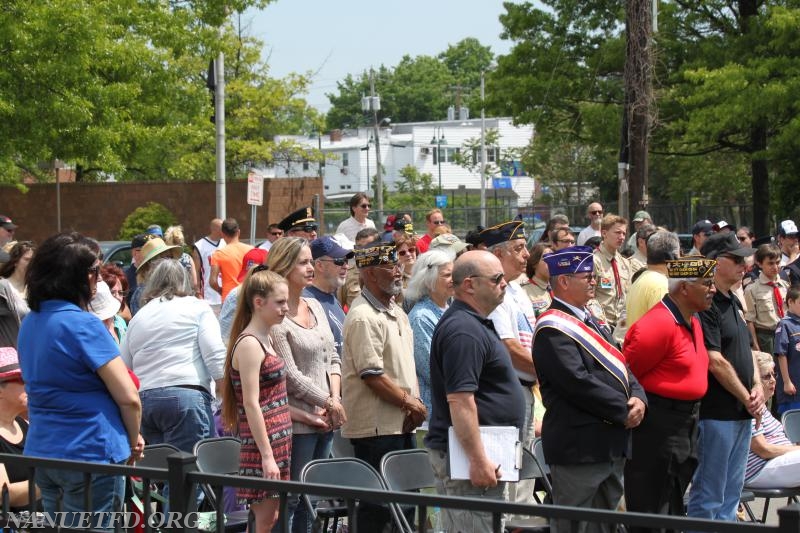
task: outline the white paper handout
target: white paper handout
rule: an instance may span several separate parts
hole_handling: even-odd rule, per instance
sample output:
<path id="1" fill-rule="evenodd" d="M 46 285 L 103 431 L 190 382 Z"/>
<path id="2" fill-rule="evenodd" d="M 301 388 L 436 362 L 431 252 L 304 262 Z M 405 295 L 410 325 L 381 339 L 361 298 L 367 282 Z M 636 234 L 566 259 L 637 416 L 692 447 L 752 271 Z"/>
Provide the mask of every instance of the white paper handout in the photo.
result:
<path id="1" fill-rule="evenodd" d="M 486 455 L 490 460 L 500 465 L 501 481 L 514 482 L 519 481 L 519 471 L 522 459 L 522 448 L 519 439 L 519 431 L 516 427 L 508 426 L 479 426 L 480 434 Z M 455 433 L 455 429 L 451 426 L 448 431 L 450 478 L 455 479 L 469 479 L 469 460 Z"/>

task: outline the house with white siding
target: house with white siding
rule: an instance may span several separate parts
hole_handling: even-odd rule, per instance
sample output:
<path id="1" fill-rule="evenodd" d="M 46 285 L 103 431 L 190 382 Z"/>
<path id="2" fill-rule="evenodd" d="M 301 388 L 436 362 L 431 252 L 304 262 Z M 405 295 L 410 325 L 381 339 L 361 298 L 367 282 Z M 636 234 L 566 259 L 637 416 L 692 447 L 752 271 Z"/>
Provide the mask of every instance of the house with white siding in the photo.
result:
<path id="1" fill-rule="evenodd" d="M 409 165 L 416 167 L 421 173 L 431 173 L 436 188 L 440 180 L 443 194 L 455 192 L 477 194 L 480 189 L 480 169 L 478 164 L 471 170 L 453 161 L 455 154 L 464 151 L 470 140 L 479 141 L 481 133 L 481 119 L 465 119 L 383 125 L 379 130 L 379 149 L 384 182 L 390 192 L 396 189 L 400 170 Z M 279 136 L 276 141 L 291 140 L 322 152 L 326 157 L 322 169 L 325 197 L 330 200 L 348 198 L 357 191 L 371 191 L 371 182 L 376 173 L 376 143 L 374 137 L 374 127 L 351 130 L 336 130 L 324 136 Z M 516 194 L 518 207 L 532 205 L 534 181 L 520 164 L 517 156 L 533 140 L 534 128 L 529 125 L 513 125 L 511 118 L 485 118 L 486 130 L 496 129 L 498 133 L 496 146 L 487 146 L 487 164 L 496 171 L 487 177 L 487 196 L 494 188 L 511 189 Z M 259 170 L 267 177 L 302 176 L 317 176 L 320 171 L 319 164 L 292 160 L 271 168 Z M 477 163 L 481 157 L 478 149 L 472 154 L 464 154 Z"/>

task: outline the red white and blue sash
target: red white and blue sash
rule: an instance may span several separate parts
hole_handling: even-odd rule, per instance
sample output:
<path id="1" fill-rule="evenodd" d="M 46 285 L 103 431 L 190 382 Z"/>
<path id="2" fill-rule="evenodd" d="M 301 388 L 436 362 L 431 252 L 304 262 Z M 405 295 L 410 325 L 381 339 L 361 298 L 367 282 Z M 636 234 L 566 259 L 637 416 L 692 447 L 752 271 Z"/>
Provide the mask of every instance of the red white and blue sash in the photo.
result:
<path id="1" fill-rule="evenodd" d="M 623 354 L 597 332 L 581 321 L 571 315 L 556 309 L 551 309 L 539 316 L 535 327 L 534 338 L 541 329 L 550 327 L 557 330 L 571 338 L 592 355 L 596 361 L 622 384 L 629 395 L 630 391 L 628 373 Z"/>

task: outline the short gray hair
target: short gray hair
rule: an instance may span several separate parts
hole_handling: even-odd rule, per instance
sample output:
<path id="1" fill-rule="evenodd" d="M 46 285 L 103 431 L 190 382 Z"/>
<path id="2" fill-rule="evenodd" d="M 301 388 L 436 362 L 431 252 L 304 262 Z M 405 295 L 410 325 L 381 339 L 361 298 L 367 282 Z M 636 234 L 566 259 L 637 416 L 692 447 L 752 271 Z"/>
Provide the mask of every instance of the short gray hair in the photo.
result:
<path id="1" fill-rule="evenodd" d="M 668 291 L 670 294 L 678 290 L 680 284 L 684 282 L 691 283 L 695 282 L 698 278 L 668 278 Z"/>
<path id="2" fill-rule="evenodd" d="M 667 260 L 674 259 L 680 258 L 680 241 L 677 235 L 672 232 L 658 230 L 647 239 L 647 265 L 664 264 Z"/>
<path id="3" fill-rule="evenodd" d="M 440 268 L 454 262 L 449 253 L 440 250 L 431 250 L 419 256 L 414 266 L 413 273 L 404 294 L 404 299 L 414 302 L 418 301 L 423 298 L 430 295 L 436 285 Z"/>
<path id="4" fill-rule="evenodd" d="M 176 296 L 180 297 L 193 295 L 191 283 L 186 269 L 178 260 L 165 258 L 157 264 L 147 280 L 142 296 L 142 306 L 153 299 L 162 298 L 169 300 Z"/>

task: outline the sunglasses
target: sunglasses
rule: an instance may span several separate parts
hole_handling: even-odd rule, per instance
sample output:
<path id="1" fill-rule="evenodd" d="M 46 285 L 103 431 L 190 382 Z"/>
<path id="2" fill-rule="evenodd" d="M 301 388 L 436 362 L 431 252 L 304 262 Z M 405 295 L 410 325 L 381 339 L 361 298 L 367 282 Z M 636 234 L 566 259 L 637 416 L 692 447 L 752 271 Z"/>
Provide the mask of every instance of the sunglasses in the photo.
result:
<path id="1" fill-rule="evenodd" d="M 361 208 L 366 209 L 371 208 L 371 204 L 370 204 L 366 203 L 368 204 L 362 204 L 358 206 Z"/>
<path id="2" fill-rule="evenodd" d="M 442 225 L 446 224 L 446 221 L 444 220 L 441 220 L 437 221 L 431 221 L 432 224 L 437 225 Z"/>
<path id="3" fill-rule="evenodd" d="M 410 254 L 416 254 L 416 249 L 412 250 L 408 249 L 410 250 L 402 250 L 397 252 L 398 256 L 403 257 Z"/>
<path id="4" fill-rule="evenodd" d="M 347 264 L 348 260 L 347 258 L 330 258 L 332 259 L 324 258 L 319 258 L 318 261 L 326 261 L 331 262 L 335 265 L 339 267 L 345 266 Z"/>
<path id="5" fill-rule="evenodd" d="M 283 234 L 282 230 L 281 232 L 270 232 L 271 236 L 274 236 L 279 237 L 283 235 Z"/>
<path id="6" fill-rule="evenodd" d="M 593 211 L 588 212 L 592 215 L 604 214 L 602 210 L 596 210 L 594 211 Z"/>
<path id="7" fill-rule="evenodd" d="M 483 275 L 474 275 L 468 277 L 470 278 L 483 278 L 488 279 L 496 286 L 500 284 L 504 277 L 504 273 L 501 272 L 497 274 L 489 276 Z"/>
<path id="8" fill-rule="evenodd" d="M 87 269 L 88 273 L 96 277 L 97 276 L 99 275 L 101 267 L 100 265 L 95 265 Z"/>
<path id="9" fill-rule="evenodd" d="M 318 225 L 316 224 L 308 224 L 303 226 L 299 226 L 292 229 L 299 231 L 303 231 L 308 233 L 312 232 L 316 232 L 318 229 Z"/>

